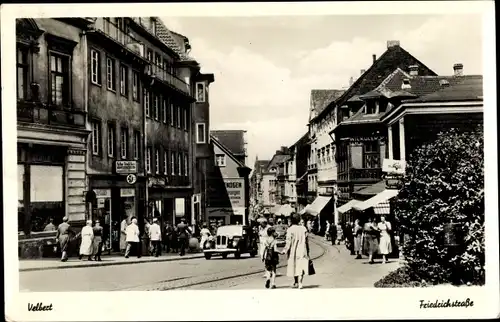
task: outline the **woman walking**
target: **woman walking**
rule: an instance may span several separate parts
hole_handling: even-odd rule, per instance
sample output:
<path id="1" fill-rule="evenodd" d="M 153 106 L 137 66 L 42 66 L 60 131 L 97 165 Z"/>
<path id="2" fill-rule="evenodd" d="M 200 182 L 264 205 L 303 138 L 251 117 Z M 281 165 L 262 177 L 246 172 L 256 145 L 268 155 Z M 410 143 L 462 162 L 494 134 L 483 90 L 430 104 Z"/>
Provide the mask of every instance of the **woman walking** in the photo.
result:
<path id="1" fill-rule="evenodd" d="M 361 254 L 362 248 L 362 241 L 363 227 L 361 227 L 359 219 L 356 219 L 355 222 L 353 230 L 354 244 L 354 251 L 356 255 L 356 259 L 360 259 L 362 258 Z"/>
<path id="2" fill-rule="evenodd" d="M 268 239 L 264 243 L 263 248 L 264 246 L 264 255 L 262 259 L 265 265 L 266 275 L 266 280 L 265 287 L 267 288 L 271 287 L 272 289 L 276 289 L 275 281 L 276 275 L 276 271 L 279 260 L 277 245 L 274 234 L 275 234 L 275 229 L 271 227 L 267 231 Z"/>
<path id="3" fill-rule="evenodd" d="M 88 260 L 91 261 L 94 248 L 93 250 L 93 245 L 94 235 L 92 225 L 92 220 L 87 220 L 86 225 L 86 226 L 82 228 L 81 233 L 81 242 L 80 246 L 79 259 L 81 260 L 84 256 L 88 256 Z"/>
<path id="4" fill-rule="evenodd" d="M 67 222 L 68 221 L 68 217 L 64 217 L 62 223 L 58 226 L 56 234 L 56 241 L 59 245 L 62 254 L 61 259 L 62 262 L 66 262 L 68 259 L 68 254 L 67 256 L 69 242 L 70 240 L 70 234 L 74 234 L 70 226 Z"/>
<path id="5" fill-rule="evenodd" d="M 386 262 L 386 256 L 390 254 L 392 251 L 391 238 L 389 232 L 390 232 L 392 227 L 391 226 L 390 222 L 386 221 L 385 217 L 381 215 L 381 220 L 378 224 L 378 228 L 380 231 L 380 240 L 379 249 L 381 256 L 382 254 L 383 259 L 382 263 L 385 264 Z"/>
<path id="6" fill-rule="evenodd" d="M 203 250 L 205 246 L 206 241 L 208 240 L 211 235 L 210 231 L 208 228 L 208 227 L 207 223 L 203 223 L 203 227 L 200 231 L 201 238 L 200 243 L 200 248 Z"/>
<path id="7" fill-rule="evenodd" d="M 103 232 L 103 228 L 104 227 L 100 226 L 100 221 L 96 219 L 95 225 L 93 228 L 93 232 L 94 236 L 93 245 L 94 251 L 93 249 L 94 259 L 96 261 L 101 261 L 101 257 L 103 240 L 102 238 Z"/>
<path id="8" fill-rule="evenodd" d="M 374 216 L 364 225 L 364 246 L 365 252 L 369 257 L 369 263 L 372 264 L 374 263 L 373 259 L 373 255 L 377 253 L 379 247 L 378 243 L 379 231 L 378 226 Z"/>
<path id="9" fill-rule="evenodd" d="M 280 253 L 285 254 L 289 253 L 287 271 L 287 276 L 294 278 L 294 283 L 292 287 L 302 289 L 303 287 L 303 279 L 305 275 L 308 275 L 309 261 L 309 255 L 308 232 L 307 228 L 302 225 L 299 225 L 300 221 L 300 217 L 294 214 L 291 219 L 292 225 L 287 231 L 286 244 L 282 252 Z"/>
<path id="10" fill-rule="evenodd" d="M 119 242 L 120 249 L 120 253 L 121 251 L 122 255 L 126 253 L 125 252 L 127 247 L 127 240 L 126 242 L 127 236 L 127 231 L 128 223 L 127 216 L 126 218 L 125 216 L 120 225 L 120 244 Z"/>

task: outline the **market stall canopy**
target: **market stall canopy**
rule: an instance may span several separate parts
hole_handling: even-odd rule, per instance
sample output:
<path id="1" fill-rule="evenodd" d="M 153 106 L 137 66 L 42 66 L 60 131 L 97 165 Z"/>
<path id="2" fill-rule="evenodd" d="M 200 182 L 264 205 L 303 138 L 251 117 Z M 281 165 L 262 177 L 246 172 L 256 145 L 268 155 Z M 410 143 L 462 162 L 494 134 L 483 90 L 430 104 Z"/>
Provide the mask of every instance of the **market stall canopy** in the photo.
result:
<path id="1" fill-rule="evenodd" d="M 311 215 L 316 216 L 320 213 L 327 204 L 331 201 L 332 197 L 318 196 L 314 201 L 307 210 L 306 212 Z"/>
<path id="2" fill-rule="evenodd" d="M 359 211 L 363 211 L 372 207 L 376 208 L 375 207 L 382 203 L 387 203 L 388 200 L 396 196 L 398 196 L 397 195 L 399 191 L 395 189 L 386 189 L 373 197 L 359 204 L 354 206 L 353 208 Z"/>
<path id="3" fill-rule="evenodd" d="M 281 206 L 277 214 L 280 215 L 287 217 L 288 217 L 296 210 L 289 204 L 285 204 Z"/>
<path id="4" fill-rule="evenodd" d="M 339 213 L 344 213 L 352 209 L 354 206 L 359 204 L 363 202 L 363 201 L 358 200 L 355 199 L 351 200 L 337 209 Z"/>

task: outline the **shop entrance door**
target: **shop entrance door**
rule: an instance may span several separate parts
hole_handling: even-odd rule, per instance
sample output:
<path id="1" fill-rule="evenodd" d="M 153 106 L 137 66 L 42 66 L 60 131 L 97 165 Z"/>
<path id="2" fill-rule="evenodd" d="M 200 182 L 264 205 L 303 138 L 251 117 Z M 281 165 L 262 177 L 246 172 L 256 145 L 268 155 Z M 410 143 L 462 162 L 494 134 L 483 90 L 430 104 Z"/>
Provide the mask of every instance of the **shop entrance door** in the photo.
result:
<path id="1" fill-rule="evenodd" d="M 111 189 L 94 189 L 96 196 L 97 205 L 93 210 L 91 219 L 94 221 L 99 220 L 104 229 L 103 230 L 103 243 L 104 251 L 110 253 L 112 248 L 112 243 L 115 238 L 115 233 L 113 229 L 111 199 Z"/>

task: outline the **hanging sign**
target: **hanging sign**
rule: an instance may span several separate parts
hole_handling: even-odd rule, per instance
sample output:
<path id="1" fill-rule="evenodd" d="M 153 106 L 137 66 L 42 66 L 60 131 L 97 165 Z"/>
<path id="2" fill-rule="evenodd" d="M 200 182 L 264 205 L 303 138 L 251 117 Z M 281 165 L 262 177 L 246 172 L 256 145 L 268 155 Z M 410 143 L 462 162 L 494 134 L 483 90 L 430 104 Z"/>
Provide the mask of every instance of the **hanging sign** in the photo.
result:
<path id="1" fill-rule="evenodd" d="M 137 180 L 137 178 L 135 174 L 128 174 L 126 178 L 127 183 L 131 184 L 135 184 Z"/>

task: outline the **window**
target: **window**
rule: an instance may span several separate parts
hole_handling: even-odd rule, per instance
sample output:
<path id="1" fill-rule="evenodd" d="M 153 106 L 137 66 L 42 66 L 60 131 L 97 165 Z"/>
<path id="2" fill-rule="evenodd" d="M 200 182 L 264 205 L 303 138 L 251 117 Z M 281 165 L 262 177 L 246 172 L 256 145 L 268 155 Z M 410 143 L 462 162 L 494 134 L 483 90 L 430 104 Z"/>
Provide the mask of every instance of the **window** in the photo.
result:
<path id="1" fill-rule="evenodd" d="M 168 101 L 165 97 L 165 99 L 163 99 L 162 112 L 162 119 L 163 123 L 167 124 L 168 108 Z"/>
<path id="2" fill-rule="evenodd" d="M 170 155 L 171 172 L 172 175 L 175 175 L 175 152 L 172 151 Z"/>
<path id="3" fill-rule="evenodd" d="M 158 174 L 160 173 L 160 154 L 159 149 L 155 149 L 155 173 Z"/>
<path id="4" fill-rule="evenodd" d="M 196 98 L 197 102 L 205 102 L 205 84 L 203 83 L 196 83 Z"/>
<path id="5" fill-rule="evenodd" d="M 116 89 L 115 67 L 115 60 L 111 58 L 108 57 L 107 60 L 107 88 L 110 90 L 115 91 Z"/>
<path id="6" fill-rule="evenodd" d="M 163 158 L 163 162 L 164 174 L 167 175 L 168 173 L 168 155 L 167 151 L 164 150 Z"/>
<path id="7" fill-rule="evenodd" d="M 138 94 L 140 89 L 139 88 L 139 75 L 137 71 L 132 71 L 133 77 L 133 93 L 132 91 L 133 100 L 138 101 L 139 101 L 139 97 Z"/>
<path id="8" fill-rule="evenodd" d="M 51 103 L 55 105 L 69 105 L 70 89 L 70 84 L 69 57 L 53 53 L 52 52 L 50 56 L 51 84 Z"/>
<path id="9" fill-rule="evenodd" d="M 110 157 L 114 157 L 115 138 L 115 126 L 112 124 L 108 124 L 108 139 L 107 143 L 108 155 Z"/>
<path id="10" fill-rule="evenodd" d="M 155 58 L 155 62 L 158 68 L 161 68 L 162 66 L 162 57 L 160 53 L 156 53 L 155 56 L 156 56 Z"/>
<path id="11" fill-rule="evenodd" d="M 198 144 L 202 144 L 206 143 L 205 127 L 205 123 L 197 123 L 196 126 L 196 143 Z"/>
<path id="12" fill-rule="evenodd" d="M 216 165 L 219 167 L 225 167 L 226 163 L 225 155 L 223 154 L 216 154 Z"/>
<path id="13" fill-rule="evenodd" d="M 153 51 L 151 49 L 147 49 L 147 60 L 151 62 L 153 62 Z"/>
<path id="14" fill-rule="evenodd" d="M 139 131 L 135 131 L 134 134 L 134 159 L 137 160 L 139 159 L 140 152 L 140 148 L 141 144 L 140 145 L 141 135 Z"/>
<path id="15" fill-rule="evenodd" d="M 182 110 L 181 106 L 177 106 L 176 112 L 177 114 L 177 126 L 178 128 L 182 128 Z"/>
<path id="16" fill-rule="evenodd" d="M 144 100 L 143 98 L 144 104 L 144 108 L 146 117 L 150 117 L 150 92 L 148 90 L 144 89 Z"/>
<path id="17" fill-rule="evenodd" d="M 150 18 L 150 25 L 151 31 L 155 36 L 156 34 L 156 22 L 154 18 Z"/>
<path id="18" fill-rule="evenodd" d="M 154 119 L 157 120 L 159 119 L 159 103 L 160 99 L 159 95 L 155 94 L 153 94 L 154 100 Z"/>
<path id="19" fill-rule="evenodd" d="M 189 175 L 188 158 L 188 153 L 185 153 L 184 156 L 184 175 L 187 176 Z"/>
<path id="20" fill-rule="evenodd" d="M 170 124 L 171 126 L 175 126 L 175 108 L 173 103 L 171 101 L 170 106 Z"/>
<path id="21" fill-rule="evenodd" d="M 20 100 L 24 100 L 27 98 L 28 88 L 28 73 L 29 69 L 28 60 L 28 50 L 22 48 L 18 48 L 17 51 L 17 98 Z"/>
<path id="22" fill-rule="evenodd" d="M 178 175 L 181 176 L 182 174 L 182 166 L 183 162 L 182 157 L 182 153 L 180 152 L 177 153 L 178 161 Z"/>
<path id="23" fill-rule="evenodd" d="M 120 94 L 124 96 L 128 96 L 128 69 L 126 66 L 122 65 L 120 67 Z"/>
<path id="24" fill-rule="evenodd" d="M 184 130 L 186 130 L 187 131 L 189 127 L 188 124 L 188 110 L 186 109 L 184 109 L 183 114 L 183 120 Z"/>
<path id="25" fill-rule="evenodd" d="M 146 171 L 147 173 L 151 173 L 151 149 L 152 148 L 148 147 L 146 153 Z"/>
<path id="26" fill-rule="evenodd" d="M 121 131 L 121 142 L 120 140 L 121 146 L 121 158 L 125 160 L 127 159 L 128 153 L 128 128 L 122 128 Z"/>
<path id="27" fill-rule="evenodd" d="M 368 142 L 365 142 L 363 146 L 363 161 L 364 165 L 362 166 L 365 168 L 376 168 L 380 167 L 380 157 L 378 147 L 378 141 L 372 141 Z"/>
<path id="28" fill-rule="evenodd" d="M 92 153 L 95 155 L 99 155 L 100 151 L 101 139 L 101 132 L 100 127 L 101 125 L 99 121 L 92 121 Z"/>
<path id="29" fill-rule="evenodd" d="M 91 51 L 91 79 L 92 83 L 96 84 L 101 85 L 101 73 L 100 56 L 100 52 L 97 51 L 93 49 Z"/>
<path id="30" fill-rule="evenodd" d="M 368 101 L 366 105 L 366 114 L 376 114 L 377 112 L 378 106 L 378 102 L 376 102 L 372 100 L 373 101 Z"/>

